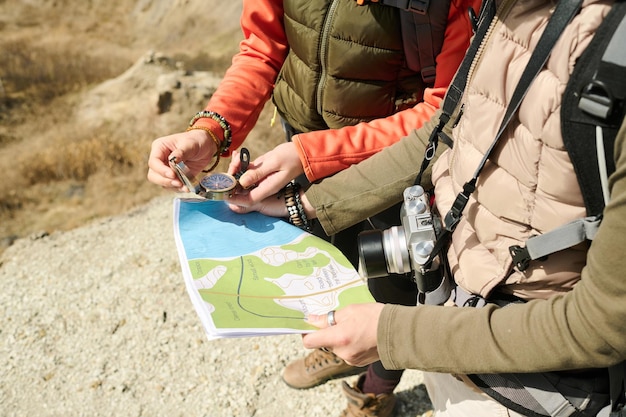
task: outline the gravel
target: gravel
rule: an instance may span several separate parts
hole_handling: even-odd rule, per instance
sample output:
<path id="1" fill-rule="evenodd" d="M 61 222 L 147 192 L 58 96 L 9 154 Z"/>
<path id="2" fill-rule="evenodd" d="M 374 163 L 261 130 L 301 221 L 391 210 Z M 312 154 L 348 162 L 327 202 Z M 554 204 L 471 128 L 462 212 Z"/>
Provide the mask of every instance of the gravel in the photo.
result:
<path id="1" fill-rule="evenodd" d="M 280 376 L 285 364 L 306 354 L 298 335 L 208 340 L 188 297 L 180 270 L 172 230 L 172 197 L 168 194 L 124 215 L 98 220 L 74 231 L 35 235 L 15 241 L 0 257 L 0 364 L 0 416 L 186 416 L 256 416 L 338 416 L 346 404 L 341 389 L 341 381 L 353 382 L 354 377 L 335 380 L 309 390 L 292 390 L 283 383 Z M 396 393 L 399 399 L 398 416 L 419 416 L 430 408 L 420 371 L 406 371 Z"/>

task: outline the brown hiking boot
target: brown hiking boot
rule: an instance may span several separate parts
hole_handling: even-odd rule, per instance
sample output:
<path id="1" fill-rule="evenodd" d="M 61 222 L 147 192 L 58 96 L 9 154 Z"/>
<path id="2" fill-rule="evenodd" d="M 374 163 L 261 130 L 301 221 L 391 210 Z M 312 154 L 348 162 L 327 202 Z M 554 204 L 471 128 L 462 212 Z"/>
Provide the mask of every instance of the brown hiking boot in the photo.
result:
<path id="1" fill-rule="evenodd" d="M 284 369 L 282 377 L 285 383 L 292 388 L 301 389 L 310 388 L 320 384 L 332 378 L 347 376 L 360 372 L 363 368 L 349 365 L 344 361 L 333 353 L 324 351 L 320 349 L 315 349 L 304 358 L 296 360 L 288 364 Z"/>
<path id="2" fill-rule="evenodd" d="M 342 384 L 343 391 L 348 401 L 348 407 L 342 413 L 340 417 L 391 417 L 394 413 L 394 409 L 396 402 L 396 398 L 394 394 L 381 394 L 377 395 L 369 393 L 363 393 L 359 387 L 362 386 L 363 379 L 365 378 L 365 374 L 361 374 L 355 384 L 351 387 L 344 381 Z"/>

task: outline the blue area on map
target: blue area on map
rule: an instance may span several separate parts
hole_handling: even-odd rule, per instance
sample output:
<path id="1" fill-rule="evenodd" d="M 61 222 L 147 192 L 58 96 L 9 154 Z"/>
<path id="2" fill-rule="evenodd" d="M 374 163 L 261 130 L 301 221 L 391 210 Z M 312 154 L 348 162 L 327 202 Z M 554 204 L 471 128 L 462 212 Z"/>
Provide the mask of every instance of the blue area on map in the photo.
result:
<path id="1" fill-rule="evenodd" d="M 223 201 L 196 200 L 177 199 L 173 202 L 179 205 L 178 227 L 180 235 L 188 260 L 200 258 L 229 258 L 248 254 L 270 246 L 278 246 L 291 242 L 304 232 L 300 229 L 280 219 L 271 217 L 255 212 L 244 214 L 238 214 L 231 211 Z"/>

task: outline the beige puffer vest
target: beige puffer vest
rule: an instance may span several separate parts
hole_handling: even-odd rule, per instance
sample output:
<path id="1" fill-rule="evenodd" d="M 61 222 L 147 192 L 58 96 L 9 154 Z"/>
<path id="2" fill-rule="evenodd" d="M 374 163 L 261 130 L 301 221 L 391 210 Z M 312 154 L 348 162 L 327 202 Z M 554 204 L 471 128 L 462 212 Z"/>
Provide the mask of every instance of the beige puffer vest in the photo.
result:
<path id="1" fill-rule="evenodd" d="M 391 115 L 400 110 L 411 107 L 422 100 L 425 86 L 420 74 L 408 69 L 405 61 L 399 15 L 399 9 L 375 3 L 360 6 L 353 0 L 284 0 L 285 19 L 284 23 L 290 50 L 276 83 L 273 95 L 273 100 L 279 113 L 291 126 L 303 132 L 342 127 Z"/>
<path id="2" fill-rule="evenodd" d="M 549 256 L 547 260 L 531 262 L 531 267 L 522 273 L 513 269 L 508 246 L 524 243 L 530 236 L 544 233 L 572 220 L 585 216 L 585 208 L 573 168 L 562 140 L 560 126 L 560 111 L 561 97 L 576 62 L 609 9 L 612 1 L 584 1 L 583 9 L 563 33 L 546 65 L 532 84 L 516 116 L 512 120 L 478 179 L 477 187 L 454 234 L 448 256 L 456 282 L 467 291 L 487 297 L 498 284 L 501 291 L 525 298 L 546 298 L 556 293 L 568 291 L 580 278 L 580 273 L 585 263 L 587 246 L 581 245 Z M 463 98 L 464 114 L 453 132 L 454 148 L 446 152 L 433 167 L 433 177 L 438 208 L 444 216 L 465 182 L 471 179 L 485 152 L 491 144 L 504 115 L 509 100 L 553 9 L 553 2 L 542 0 L 503 0 L 497 3 L 499 21 L 488 36 Z"/>

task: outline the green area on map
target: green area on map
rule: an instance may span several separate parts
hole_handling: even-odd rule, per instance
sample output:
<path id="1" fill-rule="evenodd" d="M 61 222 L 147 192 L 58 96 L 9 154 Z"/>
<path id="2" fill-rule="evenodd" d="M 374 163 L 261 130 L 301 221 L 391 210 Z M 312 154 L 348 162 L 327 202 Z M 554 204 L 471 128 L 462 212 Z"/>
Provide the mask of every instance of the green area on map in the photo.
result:
<path id="1" fill-rule="evenodd" d="M 277 247 L 269 247 L 248 255 L 226 259 L 196 259 L 188 263 L 200 297 L 212 306 L 211 316 L 216 328 L 294 328 L 304 330 L 314 329 L 303 320 L 308 313 L 320 314 L 352 304 L 374 301 L 368 289 L 349 262 L 338 249 L 323 240 L 309 235 L 298 242 Z"/>

